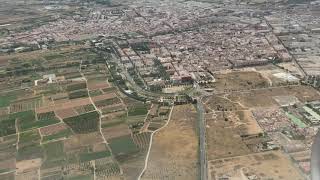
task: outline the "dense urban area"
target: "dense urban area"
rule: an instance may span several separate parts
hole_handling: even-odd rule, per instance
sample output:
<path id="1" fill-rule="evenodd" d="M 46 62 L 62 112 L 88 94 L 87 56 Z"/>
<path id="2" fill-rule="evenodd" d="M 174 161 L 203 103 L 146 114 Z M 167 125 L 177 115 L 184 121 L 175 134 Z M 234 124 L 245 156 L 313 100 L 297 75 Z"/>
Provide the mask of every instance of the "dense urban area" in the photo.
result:
<path id="1" fill-rule="evenodd" d="M 78 0 L 1 0 L 0 7 L 0 180 L 198 180 L 311 180 L 311 148 L 320 124 L 320 0 Z"/>

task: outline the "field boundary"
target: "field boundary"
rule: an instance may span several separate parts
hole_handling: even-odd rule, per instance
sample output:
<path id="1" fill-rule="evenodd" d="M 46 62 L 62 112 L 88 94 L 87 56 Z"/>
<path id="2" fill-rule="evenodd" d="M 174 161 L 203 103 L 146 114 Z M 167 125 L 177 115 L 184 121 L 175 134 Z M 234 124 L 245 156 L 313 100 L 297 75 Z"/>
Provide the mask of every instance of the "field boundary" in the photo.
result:
<path id="1" fill-rule="evenodd" d="M 147 154 L 145 160 L 144 167 L 137 179 L 137 180 L 141 180 L 141 178 L 145 172 L 147 168 L 148 164 L 148 162 L 151 150 L 153 138 L 154 134 L 158 132 L 164 128 L 168 125 L 171 119 L 171 117 L 173 110 L 174 106 L 173 105 L 170 111 L 170 113 L 168 119 L 168 120 L 165 125 L 158 129 L 153 132 L 152 133 L 150 137 L 150 141 Z"/>

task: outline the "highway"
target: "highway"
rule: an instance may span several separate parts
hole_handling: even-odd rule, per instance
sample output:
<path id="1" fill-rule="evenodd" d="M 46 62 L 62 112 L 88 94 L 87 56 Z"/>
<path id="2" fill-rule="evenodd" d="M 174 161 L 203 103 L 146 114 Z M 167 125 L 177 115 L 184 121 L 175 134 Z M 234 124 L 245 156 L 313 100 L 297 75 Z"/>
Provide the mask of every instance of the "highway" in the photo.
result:
<path id="1" fill-rule="evenodd" d="M 195 82 L 194 85 L 194 89 L 201 94 L 200 96 L 196 97 L 197 101 L 197 109 L 199 124 L 199 147 L 200 155 L 199 153 L 200 171 L 200 180 L 207 180 L 208 178 L 208 168 L 207 161 L 206 142 L 206 123 L 204 115 L 205 115 L 205 111 L 203 106 L 202 99 L 204 97 L 207 95 L 211 95 L 210 94 L 202 89 L 201 88 L 199 84 Z M 192 96 L 191 94 L 188 95 Z"/>
<path id="2" fill-rule="evenodd" d="M 140 95 L 146 97 L 148 99 L 156 100 L 160 100 L 161 97 L 173 98 L 176 95 L 174 94 L 156 93 L 146 90 L 142 88 L 138 85 L 136 84 L 134 80 L 127 71 L 123 64 L 119 63 L 118 66 L 120 68 L 121 68 L 122 73 L 125 77 L 126 79 L 134 90 Z M 107 60 L 106 63 L 108 64 Z"/>
<path id="3" fill-rule="evenodd" d="M 208 171 L 207 173 L 208 167 L 207 168 L 206 143 L 206 125 L 204 115 L 205 111 L 201 100 L 203 98 L 198 98 L 197 101 L 197 107 L 199 122 L 199 141 L 200 159 L 199 157 L 200 165 L 200 179 L 203 180 L 207 180 L 208 178 L 207 179 Z"/>

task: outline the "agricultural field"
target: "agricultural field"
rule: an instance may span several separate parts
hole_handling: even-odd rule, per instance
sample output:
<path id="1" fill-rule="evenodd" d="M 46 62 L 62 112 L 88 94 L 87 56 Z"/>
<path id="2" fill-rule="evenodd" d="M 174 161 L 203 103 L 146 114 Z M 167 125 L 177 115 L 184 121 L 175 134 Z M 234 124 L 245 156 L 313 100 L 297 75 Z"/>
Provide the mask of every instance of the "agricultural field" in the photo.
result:
<path id="1" fill-rule="evenodd" d="M 41 179 L 45 180 L 62 179 L 84 180 L 105 179 L 128 179 L 138 176 L 144 166 L 145 158 L 150 139 L 151 132 L 147 129 L 143 129 L 145 121 L 151 104 L 131 99 L 121 92 L 116 85 L 108 81 L 111 76 L 108 69 L 103 61 L 98 62 L 99 56 L 87 46 L 81 43 L 76 45 L 61 43 L 46 52 L 38 51 L 22 52 L 18 54 L 6 55 L 0 55 L 1 62 L 17 74 L 10 76 L 13 81 L 2 81 L 0 87 L 0 179 Z M 18 70 L 23 67 L 30 67 L 34 71 L 26 71 L 22 73 Z M 52 78 L 52 82 L 48 79 Z"/>
<path id="2" fill-rule="evenodd" d="M 199 180 L 296 180 L 311 179 L 311 154 L 313 143 L 320 126 L 320 68 L 319 59 L 320 25 L 320 0 L 309 1 L 297 0 L 277 0 L 272 2 L 265 0 L 227 0 L 24 0 L 0 0 L 0 180 Z"/>
<path id="3" fill-rule="evenodd" d="M 93 132 L 98 130 L 99 122 L 99 113 L 95 111 L 91 112 L 77 116 L 67 118 L 63 120 L 75 133 L 88 133 Z"/>
<path id="4" fill-rule="evenodd" d="M 110 147 L 113 153 L 118 160 L 121 161 L 122 157 L 130 156 L 130 155 L 139 151 L 138 147 L 136 145 L 133 141 L 132 137 L 127 135 L 128 136 L 123 136 L 115 138 L 110 139 Z"/>

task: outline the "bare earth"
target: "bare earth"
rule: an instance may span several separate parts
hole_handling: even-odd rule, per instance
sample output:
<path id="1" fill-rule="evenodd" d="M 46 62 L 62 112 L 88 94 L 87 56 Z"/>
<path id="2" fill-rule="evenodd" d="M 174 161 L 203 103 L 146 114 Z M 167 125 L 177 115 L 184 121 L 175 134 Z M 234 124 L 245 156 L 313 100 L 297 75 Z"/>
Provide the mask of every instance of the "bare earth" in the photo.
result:
<path id="1" fill-rule="evenodd" d="M 178 179 L 185 180 L 192 180 L 197 179 L 198 169 L 197 163 L 198 153 L 198 139 L 195 130 L 196 112 L 192 105 L 183 105 L 174 107 L 174 108 L 171 120 L 167 127 L 163 129 L 156 134 L 154 136 L 152 147 L 148 163 L 148 167 L 143 176 L 142 179 L 147 180 L 155 179 L 160 180 L 166 180 L 170 179 L 174 180 Z"/>
<path id="2" fill-rule="evenodd" d="M 245 174 L 253 177 L 256 176 L 264 177 L 264 179 L 273 179 L 284 180 L 288 179 L 293 180 L 303 180 L 304 178 L 302 177 L 291 163 L 291 162 L 282 152 L 278 151 L 273 151 L 269 152 L 253 154 L 244 156 L 240 156 L 229 158 L 221 159 L 213 161 L 210 161 L 209 166 L 209 179 L 217 179 L 221 178 L 221 174 L 227 175 L 231 179 L 246 180 Z"/>

